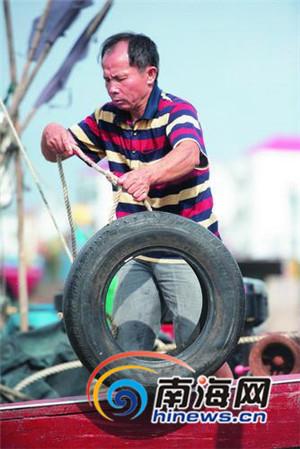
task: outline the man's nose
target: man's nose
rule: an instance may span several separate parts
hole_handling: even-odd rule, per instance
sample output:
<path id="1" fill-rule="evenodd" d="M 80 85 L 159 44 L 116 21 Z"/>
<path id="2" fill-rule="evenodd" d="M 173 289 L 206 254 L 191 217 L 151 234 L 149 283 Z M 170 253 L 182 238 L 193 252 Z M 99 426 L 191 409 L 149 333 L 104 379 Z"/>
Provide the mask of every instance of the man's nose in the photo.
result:
<path id="1" fill-rule="evenodd" d="M 119 93 L 119 89 L 117 85 L 117 83 L 113 82 L 111 82 L 108 87 L 108 91 L 109 95 L 114 95 L 118 93 Z"/>

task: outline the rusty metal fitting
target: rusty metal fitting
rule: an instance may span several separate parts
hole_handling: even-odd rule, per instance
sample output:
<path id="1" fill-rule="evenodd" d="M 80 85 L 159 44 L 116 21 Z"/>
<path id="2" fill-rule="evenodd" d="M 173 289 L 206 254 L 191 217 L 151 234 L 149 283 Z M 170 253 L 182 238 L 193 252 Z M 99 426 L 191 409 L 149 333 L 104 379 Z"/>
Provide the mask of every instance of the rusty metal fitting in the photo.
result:
<path id="1" fill-rule="evenodd" d="M 252 348 L 249 355 L 249 364 L 251 373 L 256 376 L 265 376 L 285 374 L 300 373 L 300 345 L 297 340 L 280 334 L 271 334 L 273 335 L 268 335 L 256 343 Z"/>

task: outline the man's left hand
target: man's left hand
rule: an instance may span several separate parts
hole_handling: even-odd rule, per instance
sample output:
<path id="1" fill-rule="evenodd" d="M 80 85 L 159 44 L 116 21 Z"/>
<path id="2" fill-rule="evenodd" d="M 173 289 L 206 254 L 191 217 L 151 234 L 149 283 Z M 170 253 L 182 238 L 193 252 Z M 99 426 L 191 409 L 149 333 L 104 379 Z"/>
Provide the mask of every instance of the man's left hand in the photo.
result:
<path id="1" fill-rule="evenodd" d="M 151 170 L 147 167 L 137 169 L 133 170 L 121 176 L 118 181 L 118 184 L 122 186 L 124 190 L 133 196 L 136 201 L 144 201 L 146 198 L 150 189 L 151 181 Z"/>

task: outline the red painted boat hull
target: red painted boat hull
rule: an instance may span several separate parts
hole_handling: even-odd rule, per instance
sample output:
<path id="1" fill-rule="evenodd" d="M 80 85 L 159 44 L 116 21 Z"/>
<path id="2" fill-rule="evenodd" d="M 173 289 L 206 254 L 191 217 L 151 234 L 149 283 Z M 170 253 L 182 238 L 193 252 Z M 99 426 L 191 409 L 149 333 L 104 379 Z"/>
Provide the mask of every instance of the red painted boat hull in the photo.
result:
<path id="1" fill-rule="evenodd" d="M 113 422 L 105 421 L 93 407 L 88 403 L 86 397 L 66 398 L 51 400 L 42 400 L 11 404 L 4 404 L 0 405 L 1 435 L 1 449 L 8 449 L 101 449 L 117 449 L 129 447 L 133 449 L 174 449 L 275 449 L 300 448 L 300 375 L 280 376 L 280 383 L 274 383 L 267 411 L 268 415 L 267 423 L 245 424 L 151 424 L 149 416 L 144 416 L 129 423 Z M 104 397 L 100 403 L 104 411 L 109 409 Z M 243 408 L 250 411 L 250 407 Z"/>

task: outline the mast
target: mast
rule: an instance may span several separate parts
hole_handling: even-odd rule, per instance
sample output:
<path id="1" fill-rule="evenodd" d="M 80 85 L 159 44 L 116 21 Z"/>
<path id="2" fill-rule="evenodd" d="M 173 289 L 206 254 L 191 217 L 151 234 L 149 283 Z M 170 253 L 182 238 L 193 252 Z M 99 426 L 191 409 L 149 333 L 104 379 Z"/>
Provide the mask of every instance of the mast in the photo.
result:
<path id="1" fill-rule="evenodd" d="M 19 107 L 30 86 L 48 55 L 53 45 L 53 42 L 46 42 L 36 62 L 34 60 L 34 54 L 39 45 L 43 30 L 52 6 L 53 0 L 46 0 L 45 9 L 39 20 L 33 36 L 31 47 L 28 52 L 27 57 L 19 82 L 18 82 L 13 38 L 13 34 L 10 7 L 10 0 L 3 0 L 7 37 L 7 41 L 9 57 L 10 75 L 11 82 L 9 92 L 12 93 L 9 110 L 9 115 L 12 120 L 14 129 L 18 130 L 18 135 L 22 133 L 33 117 L 35 115 L 37 108 L 33 108 L 25 119 L 22 125 L 19 122 Z M 18 255 L 19 263 L 18 280 L 19 282 L 18 287 L 21 321 L 21 330 L 24 331 L 28 330 L 28 301 L 26 260 L 24 232 L 24 202 L 23 189 L 24 179 L 20 148 L 17 146 L 15 163 L 16 171 L 16 194 L 18 225 Z M 88 33 L 90 37 L 93 34 L 105 17 L 114 0 L 106 0 L 105 4 L 89 25 Z M 31 65 L 35 62 L 34 66 Z"/>
<path id="2" fill-rule="evenodd" d="M 27 270 L 25 248 L 24 227 L 25 229 L 24 213 L 23 174 L 20 151 L 18 147 L 16 147 L 15 165 L 16 169 L 16 193 L 17 205 L 18 227 L 18 270 L 18 291 L 20 311 L 20 330 L 24 332 L 28 331 L 28 301 L 27 278 L 26 274 Z M 15 53 L 14 46 L 12 24 L 10 6 L 9 0 L 5 0 L 3 2 L 6 28 L 9 59 L 10 75 L 11 86 L 15 87 L 17 84 L 17 77 Z M 18 114 L 18 109 L 17 107 L 13 119 L 16 125 Z"/>

